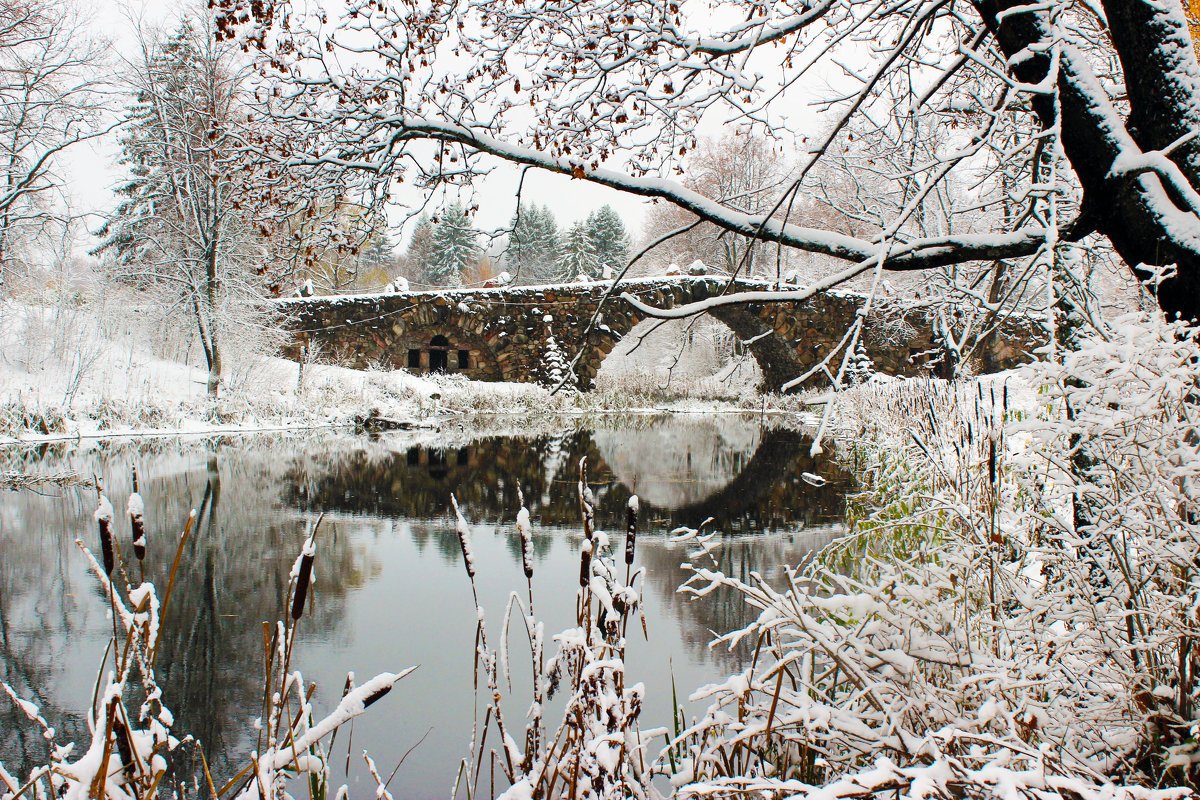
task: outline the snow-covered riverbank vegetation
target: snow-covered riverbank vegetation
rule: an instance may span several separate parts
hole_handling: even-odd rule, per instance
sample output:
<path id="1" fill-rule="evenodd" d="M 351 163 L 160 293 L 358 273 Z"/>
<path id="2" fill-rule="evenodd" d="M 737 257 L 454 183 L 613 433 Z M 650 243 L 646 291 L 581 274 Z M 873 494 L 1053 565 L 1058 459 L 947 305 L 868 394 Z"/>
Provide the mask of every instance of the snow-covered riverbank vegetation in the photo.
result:
<path id="1" fill-rule="evenodd" d="M 1200 550 L 1194 494 L 1198 459 L 1193 402 L 1198 348 L 1193 330 L 1152 320 L 1125 317 L 1059 360 L 1032 365 L 1024 374 L 1035 392 L 1001 382 L 865 387 L 848 395 L 846 421 L 854 420 L 860 437 L 850 453 L 865 487 L 849 532 L 781 588 L 700 569 L 691 589 L 734 586 L 762 613 L 756 623 L 726 642 L 748 637 L 762 647 L 762 659 L 727 685 L 706 690 L 717 704 L 692 730 L 695 794 L 743 792 L 806 793 L 806 784 L 823 786 L 821 796 L 862 796 L 894 791 L 897 796 L 1113 797 L 1158 795 L 1160 786 L 1196 786 L 1196 566 Z"/>
<path id="2" fill-rule="evenodd" d="M 643 410 L 763 409 L 762 399 L 756 394 L 757 374 L 751 369 L 742 374 L 735 365 L 714 375 L 693 371 L 672 376 L 667 368 L 619 369 L 603 374 L 596 392 L 552 391 L 534 384 L 481 383 L 452 375 L 414 375 L 401 370 L 353 370 L 317 363 L 301 365 L 272 355 L 278 334 L 248 321 L 229 337 L 239 345 L 228 350 L 221 396 L 212 399 L 207 390 L 208 369 L 186 320 L 180 325 L 164 307 L 141 303 L 138 297 L 109 286 L 104 293 L 49 295 L 43 303 L 0 302 L 0 441 L 156 432 L 211 433 L 350 424 L 375 412 L 391 418 L 429 423 L 466 414 L 546 415 L 554 413 L 585 414 Z M 803 406 L 797 399 L 779 397 L 768 401 L 769 409 L 796 410 Z"/>
<path id="3" fill-rule="evenodd" d="M 858 436 L 843 452 L 864 482 L 848 532 L 807 564 L 792 565 L 786 585 L 720 573 L 710 555 L 721 541 L 694 532 L 692 594 L 732 589 L 760 614 L 749 627 L 718 638 L 714 647 L 750 646 L 754 655 L 742 672 L 690 695 L 712 703 L 707 713 L 692 720 L 639 720 L 630 703 L 637 670 L 612 654 L 575 687 L 571 702 L 584 706 L 564 721 L 563 744 L 532 758 L 518 747 L 497 747 L 492 759 L 517 781 L 505 797 L 568 796 L 568 790 L 596 797 L 855 797 L 1162 798 L 1186 796 L 1196 784 L 1196 566 L 1200 551 L 1193 491 L 1200 461 L 1191 405 L 1199 350 L 1193 331 L 1153 319 L 1126 317 L 1057 361 L 1032 365 L 1019 381 L 903 382 L 863 387 L 843 397 L 844 421 Z M 621 572 L 598 554 L 621 551 L 602 537 L 583 553 L 578 629 L 558 638 L 567 658 L 604 638 L 601 620 L 624 619 L 612 582 Z M 640 725 L 668 725 L 657 753 Z M 669 790 L 646 779 L 657 772 L 669 778 Z"/>
<path id="4" fill-rule="evenodd" d="M 501 792 L 510 798 L 795 796 L 936 798 L 989 797 L 1165 800 L 1181 796 L 1196 783 L 1193 727 L 1200 690 L 1194 681 L 1196 520 L 1192 490 L 1199 462 L 1190 406 L 1199 347 L 1191 331 L 1153 319 L 1127 316 L 1052 361 L 977 382 L 902 381 L 867 384 L 837 398 L 839 456 L 861 481 L 847 532 L 808 563 L 790 565 L 783 584 L 719 571 L 712 557 L 723 540 L 704 531 L 678 533 L 694 543 L 688 592 L 732 591 L 757 612 L 749 627 L 722 636 L 714 647 L 740 646 L 752 654 L 739 674 L 705 687 L 678 687 L 680 695 L 711 705 L 702 715 L 650 720 L 642 712 L 637 662 L 622 660 L 622 636 L 639 636 L 637 564 L 626 561 L 626 546 L 638 547 L 632 514 L 628 531 L 595 529 L 587 478 L 580 480 L 583 531 L 576 627 L 555 638 L 525 604 L 479 613 L 480 726 L 465 748 L 459 794 Z M 154 762 L 136 754 L 145 720 L 134 720 L 135 746 L 122 756 L 117 728 L 98 724 L 92 749 L 105 752 L 123 789 L 138 797 L 123 765 L 153 777 Z M 525 675 L 546 701 L 514 713 L 507 687 Z M 489 566 L 475 562 L 464 523 L 458 526 L 467 581 Z M 329 752 L 315 749 L 298 766 L 325 781 Z M 554 678 L 565 716 L 550 706 Z M 375 769 L 385 784 L 392 764 Z M 62 773 L 78 763 L 63 755 Z"/>

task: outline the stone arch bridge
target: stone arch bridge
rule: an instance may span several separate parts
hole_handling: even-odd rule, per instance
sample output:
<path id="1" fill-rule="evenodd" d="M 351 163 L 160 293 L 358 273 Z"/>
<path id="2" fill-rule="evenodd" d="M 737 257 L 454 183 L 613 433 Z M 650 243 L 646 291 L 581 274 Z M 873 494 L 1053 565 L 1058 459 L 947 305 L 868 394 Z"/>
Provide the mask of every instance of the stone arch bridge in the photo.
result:
<path id="1" fill-rule="evenodd" d="M 550 381 L 555 367 L 573 359 L 581 347 L 584 351 L 575 368 L 577 387 L 589 390 L 606 355 L 646 316 L 616 295 L 599 306 L 611 287 L 610 281 L 571 284 L 310 297 L 273 301 L 276 308 L 285 315 L 292 337 L 284 353 L 298 359 L 306 346 L 321 360 L 354 368 L 404 368 L 414 372 L 461 372 L 473 379 L 523 382 Z M 729 327 L 758 362 L 767 388 L 775 389 L 813 367 L 842 339 L 865 300 L 861 294 L 832 290 L 803 301 L 738 304 L 716 307 L 708 313 Z M 908 376 L 930 373 L 942 356 L 925 311 L 919 306 L 877 299 L 861 340 L 877 371 Z M 645 279 L 623 282 L 620 288 L 651 305 L 670 308 L 725 293 L 729 279 L 712 275 Z M 1040 324 L 1026 317 L 1009 317 L 981 356 L 981 370 L 1005 369 L 1030 360 L 1030 352 L 1041 343 Z M 729 290 L 745 291 L 776 288 L 767 282 L 739 280 Z M 599 321 L 584 341 L 586 325 L 599 308 Z"/>

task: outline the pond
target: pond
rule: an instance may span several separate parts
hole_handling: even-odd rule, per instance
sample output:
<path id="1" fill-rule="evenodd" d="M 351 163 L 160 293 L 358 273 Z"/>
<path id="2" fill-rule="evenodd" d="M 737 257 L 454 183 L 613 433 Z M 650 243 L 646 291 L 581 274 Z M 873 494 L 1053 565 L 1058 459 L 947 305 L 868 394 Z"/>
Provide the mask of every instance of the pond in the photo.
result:
<path id="1" fill-rule="evenodd" d="M 371 789 L 360 752 L 365 748 L 387 775 L 405 757 L 390 788 L 405 797 L 446 797 L 472 734 L 475 612 L 448 509 L 454 492 L 473 530 L 481 601 L 494 642 L 511 592 L 526 592 L 515 520 L 519 486 L 534 521 L 534 605 L 549 634 L 573 626 L 580 549 L 578 463 L 586 455 L 601 529 L 620 533 L 629 495 L 639 495 L 642 520 L 635 565 L 645 570 L 643 601 L 647 635 L 631 634 L 626 671 L 648 687 L 642 725 L 671 725 L 673 688 L 682 704 L 692 690 L 740 668 L 741 652 L 709 648 L 712 637 L 751 622 L 753 612 L 725 591 L 694 599 L 675 591 L 688 577 L 688 546 L 670 539 L 680 525 L 720 531 L 726 543 L 709 557 L 725 572 L 779 581 L 782 564 L 796 564 L 839 532 L 849 477 L 833 460 L 813 460 L 804 433 L 751 418 L 675 416 L 583 425 L 564 421 L 566 432 L 514 436 L 467 431 L 409 432 L 369 439 L 329 433 L 288 436 L 0 452 L 3 470 L 28 475 L 97 477 L 120 509 L 137 466 L 150 539 L 144 574 L 164 588 L 180 530 L 190 508 L 201 509 L 200 521 L 183 551 L 178 581 L 164 624 L 158 674 L 178 735 L 198 738 L 218 786 L 241 767 L 255 744 L 254 720 L 262 703 L 263 621 L 281 618 L 290 567 L 315 519 L 322 513 L 312 614 L 301 620 L 293 665 L 317 685 L 317 711 L 335 706 L 349 670 L 361 681 L 381 671 L 420 666 L 337 740 L 332 761 L 339 781 L 348 761 L 352 797 Z M 68 481 L 0 491 L 0 679 L 39 705 L 62 742 L 86 739 L 85 715 L 111 629 L 106 600 L 87 571 L 75 538 L 95 548 L 95 489 Z M 46 757 L 44 740 L 0 697 L 0 762 L 20 776 Z M 523 718 L 529 668 L 527 639 L 513 625 L 514 718 Z M 199 775 L 188 756 L 175 762 L 180 775 Z M 118 535 L 128 539 L 128 524 L 119 522 Z"/>

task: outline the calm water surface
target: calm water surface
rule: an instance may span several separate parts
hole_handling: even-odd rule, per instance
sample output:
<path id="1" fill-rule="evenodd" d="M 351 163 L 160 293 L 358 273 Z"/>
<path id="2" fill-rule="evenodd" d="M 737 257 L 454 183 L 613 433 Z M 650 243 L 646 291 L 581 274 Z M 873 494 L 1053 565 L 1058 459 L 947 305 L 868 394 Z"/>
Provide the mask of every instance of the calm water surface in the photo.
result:
<path id="1" fill-rule="evenodd" d="M 447 509 L 453 491 L 473 526 L 479 586 L 494 642 L 511 591 L 525 592 L 519 540 L 513 529 L 520 485 L 535 524 L 534 602 L 549 634 L 572 626 L 579 554 L 577 464 L 586 455 L 601 528 L 621 532 L 627 498 L 639 494 L 643 521 L 636 562 L 646 573 L 643 595 L 648 639 L 632 635 L 626 670 L 648 687 L 642 726 L 670 725 L 672 681 L 682 701 L 691 690 L 740 668 L 741 653 L 708 648 L 713 635 L 746 625 L 753 616 L 736 598 L 720 591 L 695 600 L 675 591 L 689 577 L 687 547 L 667 540 L 677 525 L 723 531 L 729 540 L 714 556 L 723 571 L 779 579 L 781 563 L 795 564 L 838 532 L 848 480 L 833 463 L 812 460 L 802 433 L 761 428 L 757 419 L 654 417 L 541 437 L 474 436 L 464 432 L 369 439 L 327 434 L 273 439 L 121 445 L 0 453 L 0 467 L 9 472 L 98 474 L 119 509 L 130 488 L 129 468 L 138 466 L 151 539 L 145 575 L 164 588 L 180 526 L 191 508 L 202 508 L 202 519 L 184 552 L 180 577 L 165 621 L 158 672 L 179 735 L 199 738 L 218 786 L 241 767 L 254 742 L 253 724 L 262 696 L 262 621 L 281 618 L 288 571 L 314 519 L 325 512 L 318 548 L 313 615 L 302 620 L 292 664 L 318 685 L 317 709 L 335 706 L 348 670 L 363 680 L 378 672 L 420 666 L 337 740 L 333 761 L 341 773 L 349 750 L 353 797 L 369 789 L 360 751 L 367 749 L 387 774 L 413 746 L 390 787 L 401 797 L 445 797 L 469 741 L 472 721 L 473 602 Z M 0 678 L 38 704 L 63 741 L 86 739 L 84 716 L 111 627 L 105 602 L 73 541 L 78 537 L 94 548 L 95 490 L 46 484 L 34 490 L 0 490 Z M 0 761 L 21 776 L 46 756 L 44 741 L 0 700 Z M 510 719 L 522 719 L 527 703 L 528 661 L 523 631 L 514 624 L 511 641 L 515 685 Z M 804 472 L 821 474 L 829 481 L 818 489 L 801 478 Z M 196 766 L 181 756 L 176 769 L 190 776 Z"/>

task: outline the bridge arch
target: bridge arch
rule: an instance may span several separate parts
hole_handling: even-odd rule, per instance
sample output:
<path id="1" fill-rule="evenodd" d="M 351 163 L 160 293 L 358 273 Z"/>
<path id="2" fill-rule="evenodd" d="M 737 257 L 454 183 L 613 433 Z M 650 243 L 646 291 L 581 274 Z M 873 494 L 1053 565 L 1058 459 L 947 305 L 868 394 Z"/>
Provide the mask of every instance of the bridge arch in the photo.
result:
<path id="1" fill-rule="evenodd" d="M 778 386 L 802 373 L 806 368 L 789 342 L 775 334 L 774 317 L 760 304 L 717 306 L 708 315 L 728 327 L 754 358 L 759 368 L 763 384 L 769 387 Z M 626 302 L 610 300 L 602 312 L 605 327 L 586 350 L 581 362 L 581 383 L 595 379 L 601 365 L 622 338 L 630 333 L 636 325 L 648 318 Z M 645 301 L 659 307 L 670 308 L 707 299 L 720 293 L 723 284 L 717 277 L 669 284 L 652 289 L 632 292 Z"/>
<path id="2" fill-rule="evenodd" d="M 579 389 L 591 389 L 602 361 L 645 315 L 612 293 L 611 281 L 558 285 L 299 298 L 271 302 L 295 334 L 284 354 L 297 358 L 304 343 L 318 342 L 327 359 L 356 369 L 381 365 L 421 372 L 436 368 L 443 368 L 479 380 L 554 382 L 578 354 L 574 375 Z M 766 387 L 775 389 L 812 368 L 836 346 L 856 318 L 865 298 L 852 292 L 824 292 L 801 302 L 751 303 L 712 307 L 709 314 L 730 328 L 756 358 Z M 929 374 L 921 354 L 934 352 L 932 327 L 921 306 L 877 298 L 871 324 L 865 328 L 862 343 L 876 370 L 895 375 Z M 654 306 L 668 308 L 709 298 L 727 291 L 774 290 L 773 283 L 738 279 L 731 287 L 726 277 L 682 276 L 622 282 L 621 289 Z M 1005 370 L 1030 360 L 1032 351 L 1045 340 L 1040 321 L 1010 316 L 992 341 L 985 366 Z M 590 320 L 598 314 L 598 324 L 585 334 Z M 878 324 L 884 317 L 903 324 Z"/>
<path id="3" fill-rule="evenodd" d="M 711 315 L 705 314 L 696 318 L 673 320 L 646 319 L 637 324 L 601 361 L 596 388 L 615 389 L 644 385 L 665 388 L 676 381 L 719 380 L 732 391 L 738 392 L 762 384 L 762 375 L 757 361 L 734 331 Z"/>

